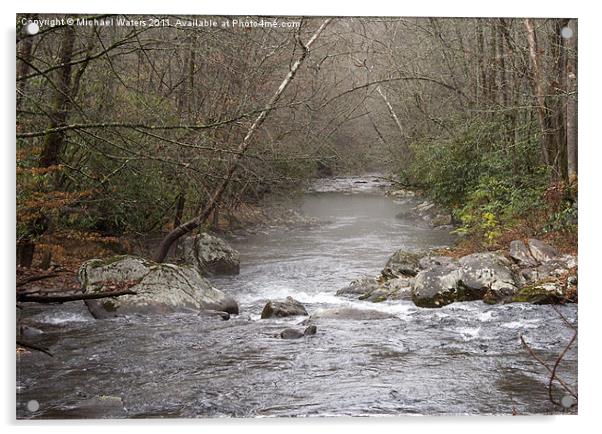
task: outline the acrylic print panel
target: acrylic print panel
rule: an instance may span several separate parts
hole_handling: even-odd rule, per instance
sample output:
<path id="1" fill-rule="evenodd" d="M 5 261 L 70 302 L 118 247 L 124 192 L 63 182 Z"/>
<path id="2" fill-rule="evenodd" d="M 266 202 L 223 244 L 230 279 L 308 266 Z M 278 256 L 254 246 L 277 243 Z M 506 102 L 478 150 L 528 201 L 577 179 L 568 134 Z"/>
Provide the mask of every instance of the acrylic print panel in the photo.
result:
<path id="1" fill-rule="evenodd" d="M 570 414 L 577 413 L 577 23 L 575 19 L 476 18 L 185 16 L 18 14 L 16 21 L 17 288 L 16 413 L 19 419 L 94 418 L 170 418 L 332 416 Z"/>

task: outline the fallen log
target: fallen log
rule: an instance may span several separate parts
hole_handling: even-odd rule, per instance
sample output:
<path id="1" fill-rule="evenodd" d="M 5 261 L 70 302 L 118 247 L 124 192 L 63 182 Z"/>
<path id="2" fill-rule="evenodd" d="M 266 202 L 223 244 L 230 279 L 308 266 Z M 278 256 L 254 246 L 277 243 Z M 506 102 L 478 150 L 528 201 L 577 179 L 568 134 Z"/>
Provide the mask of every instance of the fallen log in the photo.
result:
<path id="1" fill-rule="evenodd" d="M 113 297 L 117 297 L 125 295 L 137 295 L 136 291 L 126 290 L 124 291 L 110 291 L 87 294 L 61 295 L 49 296 L 33 295 L 22 292 L 17 294 L 17 302 L 53 303 L 61 303 L 75 301 L 97 299 Z"/>

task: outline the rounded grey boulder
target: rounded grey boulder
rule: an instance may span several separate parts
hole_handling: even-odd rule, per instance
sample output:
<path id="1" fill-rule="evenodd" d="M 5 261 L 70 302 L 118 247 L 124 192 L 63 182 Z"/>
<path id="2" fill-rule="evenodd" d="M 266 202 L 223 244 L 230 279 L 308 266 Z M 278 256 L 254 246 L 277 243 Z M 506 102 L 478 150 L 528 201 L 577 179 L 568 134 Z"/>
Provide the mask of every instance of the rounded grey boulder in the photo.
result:
<path id="1" fill-rule="evenodd" d="M 382 272 L 382 276 L 385 278 L 393 278 L 401 276 L 415 276 L 420 269 L 419 261 L 426 253 L 410 252 L 402 250 L 398 250 L 389 258 Z"/>
<path id="2" fill-rule="evenodd" d="M 466 301 L 486 299 L 490 303 L 501 301 L 513 295 L 517 289 L 515 277 L 510 267 L 510 262 L 500 254 L 487 252 L 468 255 L 446 265 L 436 265 L 417 274 L 412 291 L 412 299 L 417 306 L 433 308 L 440 307 L 458 301 Z"/>
<path id="3" fill-rule="evenodd" d="M 279 334 L 280 338 L 285 339 L 298 339 L 307 336 L 315 335 L 317 332 L 317 327 L 314 325 L 310 325 L 302 332 L 298 330 L 290 328 L 285 329 Z"/>
<path id="4" fill-rule="evenodd" d="M 207 233 L 203 233 L 192 237 L 185 238 L 180 244 L 180 255 L 186 264 L 194 266 L 203 275 L 232 275 L 239 274 L 240 270 L 240 257 L 239 253 L 223 240 Z"/>
<path id="5" fill-rule="evenodd" d="M 284 300 L 271 300 L 267 302 L 262 311 L 261 315 L 261 319 L 265 319 L 277 317 L 280 318 L 294 316 L 307 316 L 308 314 L 302 303 L 289 296 Z"/>
<path id="6" fill-rule="evenodd" d="M 191 310 L 210 310 L 238 314 L 239 310 L 238 303 L 233 298 L 212 286 L 195 268 L 170 264 L 160 264 L 138 257 L 125 255 L 104 259 L 94 259 L 86 262 L 80 267 L 78 278 L 85 293 L 91 294 L 102 292 L 129 289 L 137 294 L 91 300 L 86 300 L 86 304 L 94 317 L 101 318 L 134 313 L 164 313 Z"/>

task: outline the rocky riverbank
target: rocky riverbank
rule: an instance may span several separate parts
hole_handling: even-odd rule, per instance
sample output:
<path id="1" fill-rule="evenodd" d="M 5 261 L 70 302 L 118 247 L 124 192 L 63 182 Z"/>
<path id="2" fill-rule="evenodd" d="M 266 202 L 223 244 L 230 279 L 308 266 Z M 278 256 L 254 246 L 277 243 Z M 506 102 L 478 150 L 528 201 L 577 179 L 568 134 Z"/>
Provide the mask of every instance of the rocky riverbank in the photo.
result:
<path id="1" fill-rule="evenodd" d="M 414 201 L 420 200 L 419 203 L 406 212 L 399 213 L 396 217 L 402 219 L 412 217 L 432 227 L 452 228 L 454 222 L 452 214 L 447 210 L 433 202 L 423 197 L 421 193 L 413 190 L 404 189 L 388 190 L 385 194 L 397 201 L 409 200 Z"/>
<path id="2" fill-rule="evenodd" d="M 441 250 L 421 252 L 398 251 L 391 255 L 379 276 L 368 276 L 355 280 L 337 292 L 338 296 L 374 302 L 389 300 L 412 300 L 416 306 L 434 308 L 441 307 L 455 302 L 481 300 L 489 304 L 519 302 L 527 302 L 537 304 L 557 304 L 577 301 L 577 257 L 572 255 L 561 255 L 551 246 L 537 239 L 513 240 L 506 251 L 474 253 L 457 258 L 446 256 Z"/>

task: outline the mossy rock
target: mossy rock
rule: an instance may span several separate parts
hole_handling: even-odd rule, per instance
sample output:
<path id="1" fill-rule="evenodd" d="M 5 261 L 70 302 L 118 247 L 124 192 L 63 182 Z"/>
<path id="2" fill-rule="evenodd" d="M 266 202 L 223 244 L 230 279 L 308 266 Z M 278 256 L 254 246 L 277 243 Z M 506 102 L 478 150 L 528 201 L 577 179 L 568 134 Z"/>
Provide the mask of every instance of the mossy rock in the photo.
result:
<path id="1" fill-rule="evenodd" d="M 558 304 L 566 300 L 559 284 L 553 283 L 540 283 L 533 285 L 527 286 L 520 289 L 517 292 L 511 299 L 512 302 L 523 302 L 535 304 Z"/>

